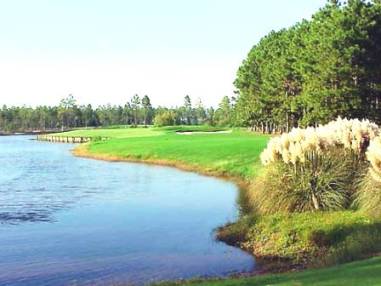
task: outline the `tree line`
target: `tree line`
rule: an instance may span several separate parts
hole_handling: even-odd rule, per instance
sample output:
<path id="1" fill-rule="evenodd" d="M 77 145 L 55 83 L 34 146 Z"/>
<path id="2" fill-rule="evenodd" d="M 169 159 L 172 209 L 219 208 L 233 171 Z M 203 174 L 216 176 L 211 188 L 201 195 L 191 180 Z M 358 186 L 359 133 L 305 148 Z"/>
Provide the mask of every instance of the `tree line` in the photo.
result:
<path id="1" fill-rule="evenodd" d="M 197 125 L 201 124 L 214 125 L 226 125 L 230 123 L 229 119 L 233 108 L 228 97 L 224 97 L 216 110 L 213 107 L 205 108 L 200 99 L 194 105 L 189 95 L 184 97 L 184 102 L 183 106 L 170 108 L 160 106 L 156 108 L 152 106 L 150 97 L 146 95 L 142 97 L 136 94 L 124 105 L 103 105 L 93 108 L 91 104 L 85 105 L 78 105 L 76 99 L 71 95 L 61 100 L 58 106 L 38 106 L 34 108 L 25 106 L 20 107 L 14 106 L 8 108 L 5 104 L 0 110 L 0 133 L 15 132 L 38 131 L 66 130 L 81 127 L 90 127 L 124 125 L 134 126 L 143 125 L 150 125 L 154 124 L 158 126 L 179 125 Z"/>
<path id="2" fill-rule="evenodd" d="M 247 126 L 257 131 L 268 132 L 285 132 L 294 127 L 314 126 L 326 123 L 339 117 L 356 118 L 367 118 L 381 124 L 381 0 L 349 0 L 345 2 L 337 0 L 329 0 L 325 6 L 312 16 L 311 20 L 304 20 L 289 28 L 271 32 L 254 45 L 238 70 L 235 82 L 236 92 L 235 97 L 224 97 L 217 108 L 205 108 L 199 99 L 194 105 L 189 96 L 185 96 L 183 105 L 179 107 L 153 107 L 148 96 L 135 95 L 123 106 L 105 105 L 94 108 L 90 105 L 77 105 L 73 95 L 63 99 L 58 106 L 20 107 L 3 107 L 0 111 L 0 131 L 5 132 L 14 131 L 59 129 L 68 129 L 76 127 L 88 127 L 122 125 L 184 125 L 205 124 L 223 126 Z"/>
<path id="3" fill-rule="evenodd" d="M 235 83 L 238 93 L 233 113 L 233 121 L 235 125 L 250 126 L 254 129 L 268 132 L 277 131 L 289 131 L 292 127 L 321 125 L 340 116 L 351 118 L 368 118 L 380 124 L 381 120 L 381 0 L 370 1 L 354 0 L 343 1 L 331 0 L 313 16 L 311 20 L 304 20 L 289 28 L 271 32 L 253 47 L 239 69 Z"/>

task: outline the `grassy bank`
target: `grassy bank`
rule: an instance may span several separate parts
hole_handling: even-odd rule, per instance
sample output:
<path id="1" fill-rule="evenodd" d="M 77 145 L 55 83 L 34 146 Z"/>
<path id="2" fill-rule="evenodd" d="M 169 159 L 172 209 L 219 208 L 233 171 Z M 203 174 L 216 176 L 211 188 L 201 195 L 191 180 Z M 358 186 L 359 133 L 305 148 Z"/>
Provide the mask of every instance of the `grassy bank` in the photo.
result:
<path id="1" fill-rule="evenodd" d="M 354 286 L 358 286 L 381 285 L 381 257 L 377 257 L 361 261 L 345 264 L 334 267 L 323 269 L 309 270 L 301 272 L 270 275 L 263 275 L 245 278 L 238 278 L 218 280 L 206 280 L 171 283 L 163 283 L 159 285 L 163 286 L 179 285 L 218 286 L 262 286 L 266 285 L 279 286 L 335 286 L 339 285 Z"/>
<path id="2" fill-rule="evenodd" d="M 309 267 L 317 267 L 341 263 L 363 258 L 381 251 L 381 222 L 359 212 L 347 210 L 346 211 L 281 214 L 262 216 L 249 215 L 239 221 L 221 228 L 218 233 L 218 237 L 227 243 L 241 247 L 255 254 L 259 263 L 271 270 L 272 263 L 276 262 L 276 268 L 291 269 L 299 269 Z"/>
<path id="3" fill-rule="evenodd" d="M 208 174 L 231 177 L 240 180 L 250 179 L 257 171 L 260 166 L 259 159 L 259 154 L 267 144 L 268 136 L 254 134 L 238 130 L 231 133 L 217 134 L 208 133 L 204 134 L 182 135 L 176 133 L 176 131 L 186 131 L 209 132 L 221 129 L 215 129 L 196 127 L 177 127 L 175 128 L 150 128 L 103 130 L 74 131 L 65 134 L 65 136 L 100 136 L 111 137 L 106 141 L 95 141 L 76 149 L 75 153 L 79 155 L 102 159 L 119 160 L 142 161 L 175 166 L 180 168 L 197 171 Z"/>

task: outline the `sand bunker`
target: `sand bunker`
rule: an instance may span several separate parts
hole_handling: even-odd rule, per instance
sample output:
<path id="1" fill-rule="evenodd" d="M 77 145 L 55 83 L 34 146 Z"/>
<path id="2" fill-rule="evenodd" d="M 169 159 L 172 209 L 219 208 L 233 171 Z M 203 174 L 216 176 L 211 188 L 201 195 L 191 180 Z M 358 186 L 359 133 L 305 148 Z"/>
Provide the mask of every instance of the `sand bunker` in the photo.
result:
<path id="1" fill-rule="evenodd" d="M 176 132 L 176 134 L 183 135 L 187 135 L 204 134 L 217 134 L 226 133 L 230 133 L 233 131 L 231 130 L 224 130 L 220 131 L 180 131 Z"/>

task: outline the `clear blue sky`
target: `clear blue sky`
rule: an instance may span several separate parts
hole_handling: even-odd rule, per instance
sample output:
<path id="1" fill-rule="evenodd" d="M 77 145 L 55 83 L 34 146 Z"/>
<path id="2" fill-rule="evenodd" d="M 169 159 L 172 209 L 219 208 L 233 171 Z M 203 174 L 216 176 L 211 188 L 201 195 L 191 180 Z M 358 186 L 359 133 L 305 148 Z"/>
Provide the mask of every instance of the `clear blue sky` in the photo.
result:
<path id="1" fill-rule="evenodd" d="M 0 0 L 0 104 L 18 105 L 55 104 L 64 96 L 71 93 L 82 103 L 102 104 L 109 103 L 122 104 L 135 93 L 148 94 L 155 105 L 181 105 L 184 95 L 188 94 L 195 100 L 200 97 L 206 105 L 216 104 L 223 95 L 232 95 L 234 88 L 232 84 L 237 68 L 252 46 L 268 32 L 289 26 L 311 15 L 325 4 L 324 0 L 177 0 Z"/>

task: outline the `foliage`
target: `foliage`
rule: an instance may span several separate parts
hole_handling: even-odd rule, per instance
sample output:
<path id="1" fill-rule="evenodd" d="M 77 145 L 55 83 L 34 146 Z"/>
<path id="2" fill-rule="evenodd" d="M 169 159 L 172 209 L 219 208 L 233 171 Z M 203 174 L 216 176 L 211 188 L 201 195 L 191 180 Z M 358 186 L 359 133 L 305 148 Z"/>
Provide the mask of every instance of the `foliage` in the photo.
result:
<path id="1" fill-rule="evenodd" d="M 352 162 L 345 155 L 332 151 L 326 153 L 325 157 L 319 157 L 317 165 L 313 166 L 313 161 L 308 161 L 299 169 L 291 168 L 285 164 L 277 163 L 272 164 L 266 168 L 264 172 L 255 180 L 250 189 L 250 194 L 251 202 L 259 214 L 266 214 L 280 212 L 286 213 L 322 210 L 339 210 L 346 209 L 350 204 L 351 196 L 353 192 L 352 188 L 353 180 Z"/>
<path id="2" fill-rule="evenodd" d="M 316 210 L 335 210 L 346 209 L 350 204 L 358 182 L 362 177 L 367 167 L 365 160 L 365 153 L 371 140 L 378 136 L 380 131 L 377 125 L 368 121 L 348 120 L 340 118 L 327 124 L 316 128 L 294 129 L 290 132 L 271 139 L 267 147 L 261 154 L 261 159 L 266 168 L 261 178 L 257 180 L 252 188 L 252 196 L 259 213 L 290 212 L 296 212 Z"/>
<path id="3" fill-rule="evenodd" d="M 74 98 L 70 96 L 62 101 L 58 107 L 41 106 L 36 108 L 24 107 L 3 107 L 0 111 L 0 131 L 4 132 L 34 130 L 63 129 L 78 127 L 120 125 L 152 125 L 154 116 L 171 110 L 175 116 L 174 125 L 185 125 L 208 124 L 214 126 L 249 126 L 254 130 L 268 133 L 289 131 L 294 127 L 315 126 L 326 123 L 340 116 L 351 118 L 367 118 L 376 122 L 381 122 L 381 32 L 381 1 L 352 0 L 345 3 L 331 1 L 323 8 L 313 15 L 312 20 L 304 20 L 289 28 L 271 32 L 259 41 L 250 51 L 237 72 L 235 83 L 237 90 L 237 97 L 224 96 L 216 109 L 212 107 L 206 108 L 199 99 L 194 106 L 189 95 L 184 96 L 184 105 L 177 107 L 153 107 L 147 94 L 142 98 L 137 94 L 123 106 L 107 104 L 94 108 L 90 105 L 78 106 Z"/>
<path id="4" fill-rule="evenodd" d="M 219 106 L 214 115 L 214 119 L 217 125 L 224 126 L 226 126 L 231 125 L 232 107 L 231 101 L 228 96 L 224 96 L 222 100 L 219 105 Z"/>
<path id="5" fill-rule="evenodd" d="M 175 125 L 176 118 L 176 114 L 172 111 L 164 111 L 164 112 L 157 114 L 154 119 L 154 125 L 157 126 L 161 127 L 162 126 L 171 126 Z"/>
<path id="6" fill-rule="evenodd" d="M 151 104 L 150 98 L 146 95 L 142 98 L 141 104 L 142 104 L 143 119 L 144 125 L 146 125 L 152 122 L 153 112 L 153 108 Z"/>
<path id="7" fill-rule="evenodd" d="M 58 119 L 61 123 L 62 130 L 63 128 L 64 130 L 65 126 L 75 125 L 78 118 L 75 116 L 76 102 L 75 98 L 70 94 L 67 98 L 62 99 L 58 107 Z"/>
<path id="8" fill-rule="evenodd" d="M 234 120 L 237 125 L 247 125 L 264 132 L 287 131 L 296 126 L 313 126 L 326 123 L 338 116 L 353 118 L 367 118 L 380 123 L 381 75 L 381 59 L 379 55 L 381 51 L 381 6 L 379 1 L 352 0 L 342 4 L 335 0 L 313 15 L 311 21 L 304 20 L 290 28 L 272 32 L 263 38 L 251 50 L 238 70 L 235 85 L 239 92 L 234 109 Z"/>
<path id="9" fill-rule="evenodd" d="M 120 125 L 128 125 L 133 126 L 146 125 L 153 125 L 154 116 L 164 114 L 167 118 L 170 113 L 170 120 L 164 125 L 189 125 L 206 124 L 215 125 L 214 112 L 213 107 L 205 108 L 199 99 L 195 107 L 192 107 L 190 96 L 185 96 L 185 106 L 169 108 L 161 107 L 153 108 L 150 98 L 146 95 L 141 98 L 137 93 L 123 106 L 106 104 L 93 108 L 90 104 L 86 105 L 77 105 L 76 99 L 71 95 L 61 100 L 59 106 L 40 106 L 33 108 L 24 106 L 20 107 L 8 107 L 4 105 L 0 110 L 0 133 L 22 132 L 38 130 L 39 131 L 54 131 L 59 129 L 64 130 L 82 127 L 88 128 L 101 126 L 105 128 Z M 218 121 L 218 125 L 228 124 Z"/>
<path id="10" fill-rule="evenodd" d="M 135 126 L 138 124 L 138 119 L 139 109 L 141 102 L 140 98 L 138 94 L 135 94 L 131 100 L 131 107 L 133 115 L 133 122 Z"/>

